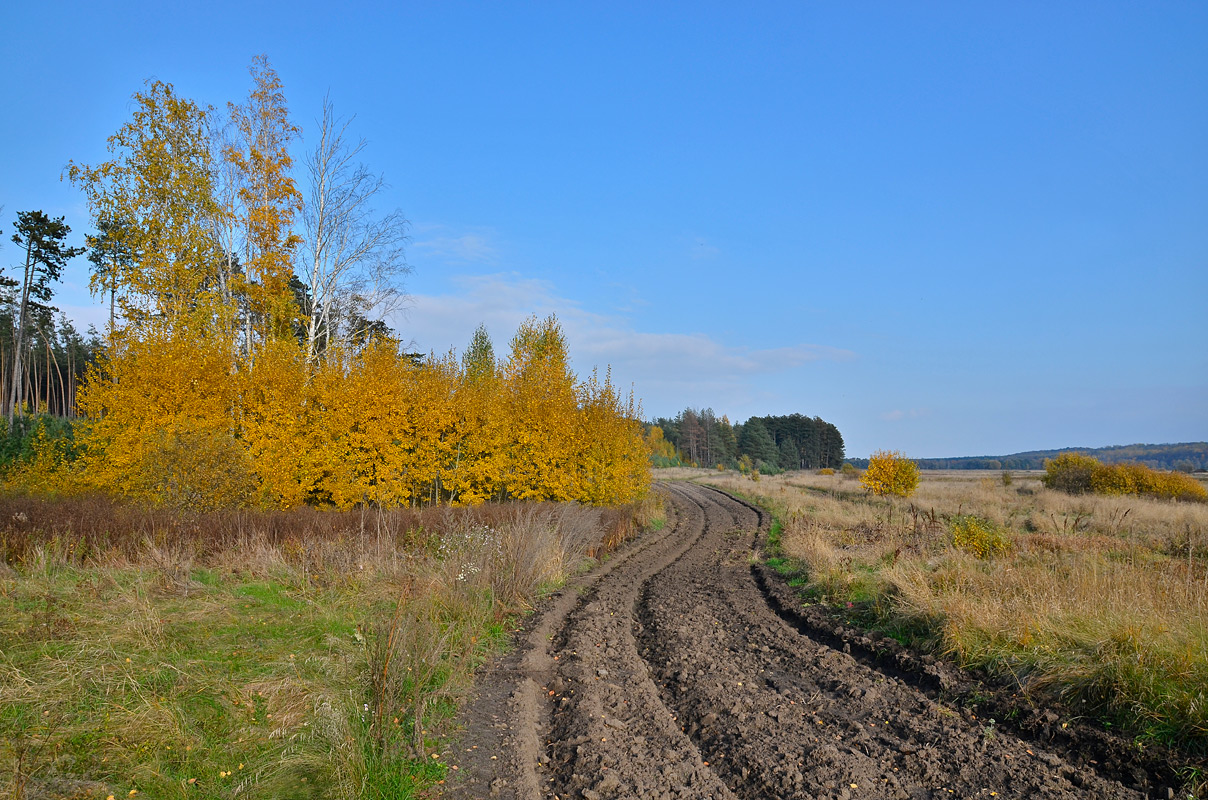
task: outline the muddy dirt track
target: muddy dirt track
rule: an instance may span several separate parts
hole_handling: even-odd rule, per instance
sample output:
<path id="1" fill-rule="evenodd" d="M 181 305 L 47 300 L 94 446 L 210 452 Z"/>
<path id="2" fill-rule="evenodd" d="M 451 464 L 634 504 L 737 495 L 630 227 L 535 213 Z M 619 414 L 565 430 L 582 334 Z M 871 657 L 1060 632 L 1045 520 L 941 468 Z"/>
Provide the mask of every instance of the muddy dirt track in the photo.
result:
<path id="1" fill-rule="evenodd" d="M 763 513 L 721 492 L 693 484 L 666 484 L 667 526 L 629 543 L 593 572 L 571 583 L 524 627 L 516 649 L 485 673 L 478 697 L 463 718 L 467 733 L 445 757 L 455 766 L 446 795 L 457 798 L 895 798 L 999 797 L 1004 798 L 1167 798 L 1177 782 L 1161 753 L 1139 753 L 1126 742 L 1050 710 L 1034 707 L 1008 689 L 984 686 L 957 670 L 840 624 L 816 606 L 805 607 L 778 578 L 753 563 L 752 555 L 769 525 Z"/>

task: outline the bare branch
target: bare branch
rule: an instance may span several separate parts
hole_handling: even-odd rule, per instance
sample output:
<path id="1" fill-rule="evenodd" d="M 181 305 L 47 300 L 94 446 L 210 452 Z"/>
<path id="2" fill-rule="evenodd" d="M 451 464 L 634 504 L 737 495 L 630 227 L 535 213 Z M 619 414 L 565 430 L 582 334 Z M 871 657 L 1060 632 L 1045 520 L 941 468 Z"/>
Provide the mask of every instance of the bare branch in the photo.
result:
<path id="1" fill-rule="evenodd" d="M 349 121 L 336 118 L 329 97 L 324 100 L 317 145 L 304 160 L 309 187 L 302 215 L 304 243 L 300 251 L 300 272 L 312 293 L 312 305 L 307 323 L 306 355 L 309 362 L 317 357 L 321 337 L 329 344 L 344 341 L 355 331 L 349 330 L 349 322 L 356 316 L 383 315 L 406 299 L 402 279 L 411 271 L 404 258 L 407 222 L 398 210 L 380 216 L 374 204 L 386 186 L 381 177 L 374 175 L 358 160 L 367 142 L 348 138 Z"/>

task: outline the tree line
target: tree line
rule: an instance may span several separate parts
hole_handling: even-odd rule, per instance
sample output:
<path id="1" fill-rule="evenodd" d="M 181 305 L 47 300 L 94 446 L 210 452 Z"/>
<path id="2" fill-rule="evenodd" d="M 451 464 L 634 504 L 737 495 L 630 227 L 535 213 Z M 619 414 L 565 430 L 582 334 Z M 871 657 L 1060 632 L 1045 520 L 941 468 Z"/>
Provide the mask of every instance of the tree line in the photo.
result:
<path id="1" fill-rule="evenodd" d="M 1106 464 L 1137 463 L 1151 468 L 1187 472 L 1208 469 L 1208 442 L 1189 442 L 1173 444 L 1138 444 L 1092 448 L 1066 448 L 1053 450 L 1029 451 L 1009 455 L 926 459 L 916 460 L 920 468 L 929 470 L 952 469 L 997 470 L 1045 470 L 1047 462 L 1065 453 L 1080 453 L 1095 457 Z"/>
<path id="2" fill-rule="evenodd" d="M 12 428 L 15 414 L 40 412 L 69 417 L 75 415 L 78 389 L 101 345 L 95 330 L 82 334 L 53 304 L 54 286 L 68 260 L 84 252 L 84 248 L 66 244 L 70 229 L 62 217 L 53 218 L 38 210 L 17 213 L 9 241 L 16 246 L 17 259 L 0 276 L 0 412 Z"/>
<path id="3" fill-rule="evenodd" d="M 404 298 L 406 221 L 399 212 L 379 209 L 384 182 L 359 162 L 365 142 L 353 139 L 327 100 L 301 166 L 289 155 L 302 130 L 289 117 L 281 80 L 263 56 L 251 65 L 252 87 L 244 103 L 229 103 L 224 115 L 178 95 L 170 83 L 151 81 L 133 96 L 132 116 L 108 141 L 109 159 L 96 165 L 70 163 L 66 174 L 85 194 L 96 233 L 87 237 L 92 290 L 106 300 L 110 319 L 95 357 L 83 357 L 83 380 L 61 382 L 56 406 L 48 389 L 31 408 L 84 416 L 76 425 L 28 425 L 8 482 L 55 491 L 102 491 L 190 508 L 256 503 L 265 506 L 448 503 L 467 504 L 506 498 L 622 503 L 640 497 L 649 481 L 647 452 L 636 399 L 617 390 L 607 372 L 580 379 L 571 369 L 566 339 L 556 318 L 526 320 L 517 331 L 505 356 L 497 359 L 488 333 L 481 327 L 462 356 L 410 353 L 381 319 Z M 28 257 L 21 318 L 37 319 L 46 296 L 38 279 L 54 280 L 64 261 L 82 251 L 62 244 L 67 226 L 56 220 L 57 251 L 40 260 Z M 13 375 L 36 363 L 28 342 L 15 348 Z M 9 412 L 26 410 L 19 387 Z M 18 335 L 38 328 L 16 324 Z"/>
<path id="4" fill-rule="evenodd" d="M 785 416 L 752 417 L 742 424 L 731 424 L 725 414 L 719 418 L 711 408 L 699 410 L 688 408 L 673 418 L 658 418 L 652 421 L 647 434 L 651 444 L 652 462 L 656 467 L 689 464 L 709 467 L 720 466 L 733 469 L 756 469 L 767 475 L 785 470 L 841 468 L 845 455 L 843 438 L 836 426 L 817 417 L 810 417 L 797 413 Z"/>

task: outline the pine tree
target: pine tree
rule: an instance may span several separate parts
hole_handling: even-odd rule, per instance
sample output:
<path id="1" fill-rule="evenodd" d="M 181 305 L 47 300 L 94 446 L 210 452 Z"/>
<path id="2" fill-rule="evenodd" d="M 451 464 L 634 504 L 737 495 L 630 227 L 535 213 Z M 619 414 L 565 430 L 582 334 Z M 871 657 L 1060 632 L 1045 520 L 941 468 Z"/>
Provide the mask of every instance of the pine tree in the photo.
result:
<path id="1" fill-rule="evenodd" d="M 49 304 L 53 296 L 52 282 L 58 281 L 68 260 L 85 252 L 84 248 L 66 246 L 65 241 L 70 229 L 62 217 L 52 219 L 41 211 L 19 212 L 11 240 L 24 250 L 24 263 L 19 288 L 19 299 L 17 304 L 13 367 L 10 376 L 8 422 L 11 430 L 14 415 L 24 402 L 24 368 L 31 324 L 35 317 L 41 318 L 38 328 L 45 331 L 55 310 Z"/>

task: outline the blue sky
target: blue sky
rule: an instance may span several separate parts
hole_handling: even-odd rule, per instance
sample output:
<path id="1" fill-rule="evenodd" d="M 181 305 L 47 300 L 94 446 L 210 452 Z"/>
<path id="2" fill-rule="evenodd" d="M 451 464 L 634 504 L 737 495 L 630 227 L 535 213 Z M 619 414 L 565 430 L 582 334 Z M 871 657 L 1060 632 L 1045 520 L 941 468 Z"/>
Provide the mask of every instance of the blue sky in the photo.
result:
<path id="1" fill-rule="evenodd" d="M 283 79 L 295 120 L 310 133 L 325 92 L 368 144 L 364 160 L 391 184 L 388 200 L 411 220 L 411 308 L 394 326 L 424 350 L 460 349 L 483 321 L 501 350 L 525 315 L 556 312 L 569 334 L 577 370 L 611 364 L 616 381 L 634 386 L 651 418 L 707 405 L 739 422 L 754 414 L 804 412 L 837 423 L 853 456 L 891 447 L 918 457 L 996 454 L 1039 448 L 1208 439 L 1208 12 L 1203 3 L 819 4 L 602 3 L 208 4 L 8 4 L 0 13 L 5 81 L 0 82 L 0 226 L 8 237 L 16 211 L 37 208 L 66 217 L 80 239 L 90 225 L 82 196 L 60 177 L 68 160 L 94 164 L 131 109 L 130 96 L 150 76 L 170 82 L 184 95 L 220 108 L 247 95 L 250 58 L 265 52 Z M 87 293 L 87 263 L 81 258 L 65 278 L 59 304 L 84 325 L 105 315 Z M 0 266 L 17 262 L 16 247 L 5 245 Z"/>

